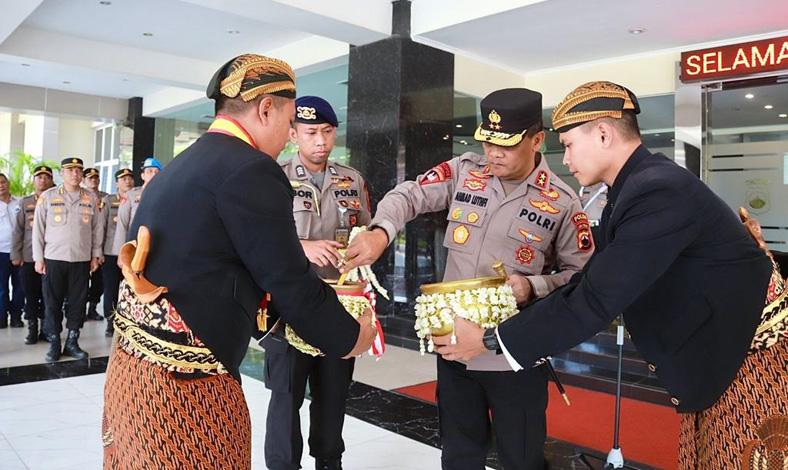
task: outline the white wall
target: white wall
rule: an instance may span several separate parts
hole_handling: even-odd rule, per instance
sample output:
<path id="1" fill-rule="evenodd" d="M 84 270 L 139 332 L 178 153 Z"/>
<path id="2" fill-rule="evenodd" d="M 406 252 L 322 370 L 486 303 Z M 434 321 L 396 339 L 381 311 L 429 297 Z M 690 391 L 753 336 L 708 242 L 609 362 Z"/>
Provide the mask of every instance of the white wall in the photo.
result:
<path id="1" fill-rule="evenodd" d="M 94 159 L 95 133 L 91 121 L 75 119 L 71 119 L 61 118 L 60 123 L 58 137 L 58 155 L 50 156 L 45 156 L 45 158 L 59 161 L 67 156 L 75 156 L 83 159 L 86 167 L 93 165 Z"/>
<path id="2" fill-rule="evenodd" d="M 578 86 L 590 81 L 603 80 L 611 81 L 627 87 L 639 97 L 660 95 L 674 93 L 676 81 L 675 63 L 680 60 L 680 52 L 665 52 L 661 53 L 632 56 L 601 62 L 597 62 L 536 72 L 524 75 L 524 86 L 543 93 L 543 107 L 547 108 L 556 106 L 568 93 Z"/>
<path id="3" fill-rule="evenodd" d="M 520 74 L 497 67 L 466 56 L 455 54 L 454 61 L 454 77 L 455 91 L 467 95 L 481 98 L 493 91 L 504 88 L 521 87 L 525 86 L 525 78 Z"/>

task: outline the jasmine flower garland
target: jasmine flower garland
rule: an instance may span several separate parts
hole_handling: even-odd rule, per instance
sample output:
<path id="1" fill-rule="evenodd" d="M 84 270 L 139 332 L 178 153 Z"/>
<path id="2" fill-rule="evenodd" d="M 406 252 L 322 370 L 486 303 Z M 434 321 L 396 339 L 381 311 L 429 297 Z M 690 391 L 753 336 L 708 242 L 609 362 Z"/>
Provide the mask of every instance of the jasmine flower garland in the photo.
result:
<path id="1" fill-rule="evenodd" d="M 437 336 L 451 331 L 453 344 L 456 340 L 453 329 L 455 315 L 462 317 L 484 328 L 493 328 L 518 312 L 516 300 L 510 286 L 505 284 L 497 287 L 488 287 L 469 290 L 457 290 L 453 293 L 446 293 L 424 294 L 417 297 L 415 307 L 416 321 L 414 327 L 420 340 L 420 350 L 423 355 L 425 351 L 425 339 L 427 339 L 426 351 L 432 352 L 434 348 L 432 338 L 433 334 Z"/>

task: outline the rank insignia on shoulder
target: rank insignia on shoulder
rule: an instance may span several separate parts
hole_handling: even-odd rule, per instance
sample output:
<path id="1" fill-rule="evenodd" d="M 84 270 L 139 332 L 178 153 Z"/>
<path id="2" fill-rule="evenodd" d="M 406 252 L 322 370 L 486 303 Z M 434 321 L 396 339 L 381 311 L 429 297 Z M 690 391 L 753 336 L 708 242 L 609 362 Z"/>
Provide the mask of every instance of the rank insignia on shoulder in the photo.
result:
<path id="1" fill-rule="evenodd" d="M 536 200 L 530 199 L 529 202 L 531 206 L 538 209 L 543 212 L 555 215 L 561 212 L 557 209 L 550 205 L 548 201 L 540 200 Z"/>
<path id="2" fill-rule="evenodd" d="M 535 257 L 535 253 L 532 247 L 525 245 L 516 248 L 515 257 L 518 263 L 523 264 L 531 264 Z"/>
<path id="3" fill-rule="evenodd" d="M 537 176 L 534 184 L 538 187 L 543 190 L 547 190 L 547 184 L 549 179 L 548 176 L 547 172 L 541 169 Z"/>
<path id="4" fill-rule="evenodd" d="M 423 175 L 419 182 L 420 185 L 424 185 L 443 182 L 451 178 L 452 173 L 451 168 L 447 162 L 444 162 L 436 166 L 431 169 Z"/>
<path id="5" fill-rule="evenodd" d="M 482 180 L 474 178 L 466 178 L 463 183 L 463 188 L 469 189 L 471 191 L 483 191 L 486 189 L 487 183 Z"/>
<path id="6" fill-rule="evenodd" d="M 527 243 L 539 242 L 543 241 L 543 238 L 536 235 L 523 229 L 518 229 L 518 231 L 525 239 Z"/>
<path id="7" fill-rule="evenodd" d="M 560 198 L 560 194 L 555 190 L 553 189 L 549 191 L 540 191 L 540 195 L 552 201 L 556 201 Z"/>
<path id="8" fill-rule="evenodd" d="M 456 244 L 463 245 L 469 240 L 470 234 L 468 228 L 464 225 L 459 225 L 454 229 L 453 234 L 453 240 Z"/>
<path id="9" fill-rule="evenodd" d="M 333 176 L 337 176 L 338 174 L 335 168 L 334 167 L 329 165 L 328 167 L 329 173 Z"/>
<path id="10" fill-rule="evenodd" d="M 301 165 L 297 165 L 296 168 L 295 167 L 297 177 L 301 178 L 306 177 L 306 172 L 305 168 Z"/>
<path id="11" fill-rule="evenodd" d="M 462 218 L 463 214 L 463 209 L 461 208 L 456 208 L 452 210 L 451 215 L 451 219 L 454 220 L 459 220 Z"/>

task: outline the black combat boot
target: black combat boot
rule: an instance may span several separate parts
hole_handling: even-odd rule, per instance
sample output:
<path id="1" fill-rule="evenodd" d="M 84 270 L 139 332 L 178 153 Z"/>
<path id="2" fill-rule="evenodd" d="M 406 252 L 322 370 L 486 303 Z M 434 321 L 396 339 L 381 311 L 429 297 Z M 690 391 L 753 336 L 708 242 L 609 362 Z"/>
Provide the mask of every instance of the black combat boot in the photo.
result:
<path id="1" fill-rule="evenodd" d="M 47 336 L 50 345 L 49 350 L 45 357 L 46 362 L 54 362 L 58 361 L 61 356 L 61 342 L 59 334 L 51 334 Z"/>
<path id="2" fill-rule="evenodd" d="M 341 459 L 325 459 L 315 458 L 315 470 L 342 470 Z"/>
<path id="3" fill-rule="evenodd" d="M 98 303 L 94 302 L 90 302 L 88 307 L 87 312 L 86 318 L 89 320 L 95 320 L 99 321 L 103 320 L 104 317 L 99 314 L 96 309 Z"/>
<path id="4" fill-rule="evenodd" d="M 28 334 L 24 342 L 28 345 L 36 344 L 39 338 L 38 319 L 34 318 L 29 320 L 28 321 Z"/>
<path id="5" fill-rule="evenodd" d="M 78 342 L 79 334 L 79 330 L 69 330 L 67 338 L 65 344 L 63 348 L 63 355 L 71 356 L 76 359 L 83 359 L 88 357 L 88 354 L 79 347 Z"/>

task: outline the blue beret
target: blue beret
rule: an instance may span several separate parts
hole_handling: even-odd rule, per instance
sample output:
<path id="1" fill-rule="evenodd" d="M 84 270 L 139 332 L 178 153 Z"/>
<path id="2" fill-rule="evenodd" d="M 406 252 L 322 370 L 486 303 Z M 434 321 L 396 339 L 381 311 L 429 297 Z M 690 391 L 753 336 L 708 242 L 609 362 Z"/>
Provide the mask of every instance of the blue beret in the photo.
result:
<path id="1" fill-rule="evenodd" d="M 325 100 L 316 96 L 304 96 L 296 99 L 295 105 L 296 107 L 296 115 L 295 122 L 310 124 L 317 124 L 328 123 L 335 127 L 338 127 L 338 119 L 331 105 Z"/>
<path id="2" fill-rule="evenodd" d="M 158 160 L 153 157 L 149 157 L 144 160 L 142 167 L 143 170 L 147 168 L 156 168 L 160 170 L 161 171 L 162 170 L 162 166 Z"/>

